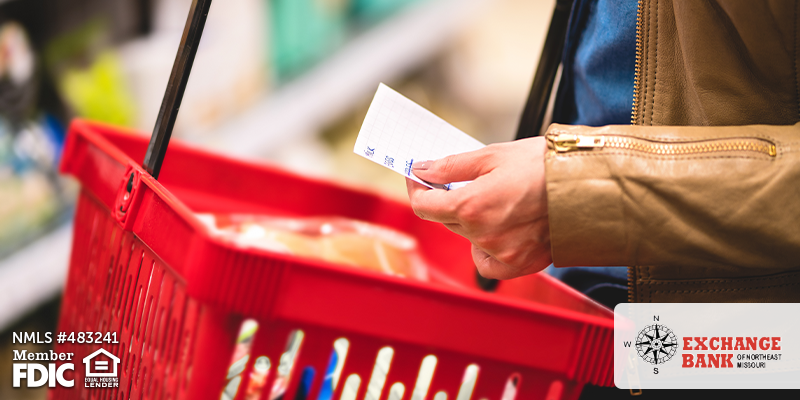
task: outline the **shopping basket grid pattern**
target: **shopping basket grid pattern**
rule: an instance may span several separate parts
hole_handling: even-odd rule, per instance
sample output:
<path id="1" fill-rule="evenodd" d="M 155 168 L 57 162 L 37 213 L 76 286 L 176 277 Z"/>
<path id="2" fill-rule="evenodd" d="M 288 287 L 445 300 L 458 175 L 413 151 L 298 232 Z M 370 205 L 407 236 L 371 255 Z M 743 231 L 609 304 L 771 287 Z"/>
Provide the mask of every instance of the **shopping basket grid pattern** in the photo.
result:
<path id="1" fill-rule="evenodd" d="M 293 175 L 273 168 L 235 161 L 172 143 L 159 184 L 134 163 L 147 145 L 146 137 L 78 120 L 71 128 L 61 169 L 77 177 L 82 185 L 75 221 L 75 237 L 59 332 L 118 332 L 118 344 L 59 344 L 57 351 L 74 353 L 77 361 L 103 347 L 120 358 L 119 389 L 83 388 L 84 368 L 76 362 L 75 387 L 51 390 L 50 399 L 286 399 L 455 400 L 575 399 L 584 384 L 612 385 L 612 314 L 548 277 L 536 276 L 501 283 L 496 294 L 483 293 L 475 287 L 468 243 L 437 225 L 418 220 L 406 206 L 373 195 Z M 285 215 L 343 215 L 384 224 L 420 237 L 426 258 L 465 286 L 452 288 L 441 282 L 424 283 L 258 250 L 237 247 L 211 238 L 188 210 L 199 212 L 270 212 Z M 305 193 L 306 201 L 293 198 L 293 192 Z"/>
<path id="2" fill-rule="evenodd" d="M 80 197 L 75 219 L 87 222 L 76 224 L 75 237 L 88 239 L 85 244 L 75 243 L 59 329 L 63 332 L 118 332 L 117 343 L 106 349 L 120 357 L 120 397 L 113 396 L 111 391 L 95 391 L 97 398 L 154 398 L 179 398 L 186 388 L 192 364 L 192 346 L 199 310 L 198 303 L 187 296 L 180 280 L 164 266 L 160 260 L 131 233 L 122 231 L 104 208 L 84 192 Z M 67 343 L 60 350 L 77 354 L 77 360 L 99 349 L 102 345 L 71 344 Z M 63 390 L 57 394 L 57 398 L 82 398 L 77 390 Z M 83 368 L 76 368 L 75 382 L 80 386 L 85 376 Z M 150 388 L 150 393 L 135 393 L 141 388 Z"/>

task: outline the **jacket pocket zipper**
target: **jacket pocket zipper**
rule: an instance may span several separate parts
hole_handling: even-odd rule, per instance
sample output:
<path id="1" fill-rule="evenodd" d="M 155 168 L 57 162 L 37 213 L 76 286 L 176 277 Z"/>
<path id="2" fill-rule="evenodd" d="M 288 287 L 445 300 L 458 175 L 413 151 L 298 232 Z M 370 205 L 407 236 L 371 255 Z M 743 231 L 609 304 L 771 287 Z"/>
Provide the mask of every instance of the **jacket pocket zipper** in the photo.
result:
<path id="1" fill-rule="evenodd" d="M 774 158 L 777 154 L 776 144 L 766 139 L 758 138 L 730 138 L 678 141 L 664 141 L 617 135 L 601 135 L 597 136 L 566 134 L 551 134 L 546 137 L 552 144 L 556 152 L 561 153 L 584 150 L 614 149 L 625 150 L 657 155 L 672 156 L 692 155 L 709 153 L 728 152 L 744 152 L 764 154 Z"/>

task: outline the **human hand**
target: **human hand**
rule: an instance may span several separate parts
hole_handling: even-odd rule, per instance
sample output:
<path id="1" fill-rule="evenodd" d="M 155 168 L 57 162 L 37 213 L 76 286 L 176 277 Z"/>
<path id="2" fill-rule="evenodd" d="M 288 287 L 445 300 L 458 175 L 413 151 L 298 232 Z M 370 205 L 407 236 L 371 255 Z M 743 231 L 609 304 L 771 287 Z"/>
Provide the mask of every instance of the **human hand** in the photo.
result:
<path id="1" fill-rule="evenodd" d="M 544 161 L 547 145 L 543 136 L 511 142 L 491 145 L 476 151 L 450 156 L 434 161 L 417 162 L 412 166 L 413 174 L 427 182 L 443 184 L 462 181 L 474 181 L 464 187 L 449 191 L 429 188 L 407 178 L 407 188 L 412 207 L 419 218 L 442 223 L 450 230 L 468 239 L 472 244 L 472 256 L 480 274 L 487 278 L 508 279 L 541 271 L 551 263 L 550 242 L 544 167 Z"/>

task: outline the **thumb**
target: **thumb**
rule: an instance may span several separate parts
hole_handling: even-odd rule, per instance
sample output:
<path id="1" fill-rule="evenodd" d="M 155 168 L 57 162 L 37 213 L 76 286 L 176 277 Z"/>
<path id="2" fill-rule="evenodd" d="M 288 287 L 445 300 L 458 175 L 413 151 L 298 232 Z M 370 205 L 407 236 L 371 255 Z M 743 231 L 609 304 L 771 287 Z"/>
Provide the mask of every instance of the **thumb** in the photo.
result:
<path id="1" fill-rule="evenodd" d="M 419 178 L 432 183 L 445 184 L 455 182 L 468 181 L 473 180 L 489 172 L 493 169 L 493 165 L 490 165 L 490 153 L 486 147 L 475 151 L 451 155 L 435 161 L 426 161 L 414 162 L 412 166 L 412 172 Z"/>

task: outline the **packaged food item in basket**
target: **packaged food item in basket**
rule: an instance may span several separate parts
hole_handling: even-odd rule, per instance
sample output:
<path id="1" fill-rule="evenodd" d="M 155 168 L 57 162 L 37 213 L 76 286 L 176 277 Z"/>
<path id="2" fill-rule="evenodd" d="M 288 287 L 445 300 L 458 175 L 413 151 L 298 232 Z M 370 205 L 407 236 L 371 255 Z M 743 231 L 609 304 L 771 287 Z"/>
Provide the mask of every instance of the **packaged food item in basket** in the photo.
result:
<path id="1" fill-rule="evenodd" d="M 198 218 L 208 227 L 212 235 L 229 240 L 240 246 L 260 248 L 272 251 L 325 260 L 334 263 L 370 269 L 392 275 L 397 275 L 427 281 L 429 270 L 420 252 L 416 239 L 409 235 L 387 227 L 343 217 L 313 217 L 293 218 L 262 215 L 234 214 L 197 214 Z"/>

